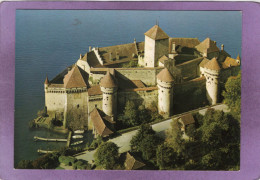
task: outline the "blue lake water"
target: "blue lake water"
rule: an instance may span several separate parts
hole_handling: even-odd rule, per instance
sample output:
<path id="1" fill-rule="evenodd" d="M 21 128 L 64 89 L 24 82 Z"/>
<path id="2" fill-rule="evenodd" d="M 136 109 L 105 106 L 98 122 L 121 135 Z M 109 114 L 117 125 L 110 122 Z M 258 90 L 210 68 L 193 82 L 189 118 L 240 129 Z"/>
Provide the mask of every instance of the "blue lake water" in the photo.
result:
<path id="1" fill-rule="evenodd" d="M 225 49 L 234 59 L 241 50 L 242 13 L 238 11 L 145 11 L 95 10 L 16 10 L 16 47 L 15 52 L 16 56 L 15 61 L 16 65 L 15 88 L 15 164 L 23 159 L 35 159 L 38 155 L 36 150 L 40 148 L 45 149 L 51 149 L 64 146 L 64 143 L 58 143 L 34 142 L 32 137 L 36 135 L 46 137 L 64 137 L 64 135 L 57 134 L 44 130 L 29 130 L 28 126 L 28 122 L 36 117 L 37 111 L 44 107 L 44 94 L 43 83 L 47 73 L 50 80 L 68 66 L 76 62 L 79 57 L 80 53 L 85 53 L 89 46 L 101 47 L 129 43 L 133 42 L 134 38 L 138 41 L 144 41 L 144 33 L 159 21 L 159 26 L 171 37 L 196 37 L 201 41 L 208 37 L 217 42 L 219 49 L 222 43 L 225 45 Z"/>

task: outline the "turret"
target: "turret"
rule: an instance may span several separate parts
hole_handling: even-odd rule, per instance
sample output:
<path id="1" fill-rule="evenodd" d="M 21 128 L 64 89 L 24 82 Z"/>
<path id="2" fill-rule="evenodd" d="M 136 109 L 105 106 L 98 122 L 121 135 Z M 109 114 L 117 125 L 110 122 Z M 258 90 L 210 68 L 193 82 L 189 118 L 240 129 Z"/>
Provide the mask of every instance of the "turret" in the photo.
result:
<path id="1" fill-rule="evenodd" d="M 206 64 L 205 63 L 204 70 L 205 68 L 204 72 L 206 79 L 206 83 L 207 97 L 209 102 L 213 105 L 217 103 L 218 101 L 219 91 L 218 87 L 219 81 L 219 76 L 221 68 L 220 67 L 216 59 L 217 58 L 214 58 L 211 60 Z"/>
<path id="2" fill-rule="evenodd" d="M 168 70 L 169 69 L 165 68 L 157 75 L 158 97 L 158 109 L 160 115 L 161 113 L 164 117 L 168 117 L 172 114 L 173 96 L 173 82 L 174 80 L 171 74 Z"/>
<path id="3" fill-rule="evenodd" d="M 149 30 L 145 33 L 145 43 L 144 66 L 147 67 L 157 67 L 158 65 L 158 59 L 164 55 L 168 55 L 169 47 L 169 36 L 157 25 L 155 25 Z"/>
<path id="4" fill-rule="evenodd" d="M 45 89 L 49 86 L 49 82 L 47 74 L 46 77 L 44 84 L 44 89 L 47 90 Z"/>
<path id="5" fill-rule="evenodd" d="M 241 59 L 239 53 L 236 59 L 237 63 L 240 64 L 241 63 Z"/>
<path id="6" fill-rule="evenodd" d="M 117 82 L 114 76 L 109 73 L 111 72 L 108 71 L 105 76 L 101 79 L 100 84 L 101 90 L 103 94 L 102 108 L 104 113 L 110 116 L 116 117 L 117 107 L 117 88 L 118 90 Z"/>

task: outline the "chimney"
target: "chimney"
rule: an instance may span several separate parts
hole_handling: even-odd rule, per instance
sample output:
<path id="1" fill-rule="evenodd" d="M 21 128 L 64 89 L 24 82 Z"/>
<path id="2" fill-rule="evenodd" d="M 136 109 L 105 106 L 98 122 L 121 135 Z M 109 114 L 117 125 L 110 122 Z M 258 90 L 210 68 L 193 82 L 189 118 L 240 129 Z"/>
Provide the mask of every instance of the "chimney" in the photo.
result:
<path id="1" fill-rule="evenodd" d="M 82 54 L 80 54 L 80 59 L 82 59 Z"/>
<path id="2" fill-rule="evenodd" d="M 119 60 L 119 54 L 120 53 L 116 52 L 116 60 Z"/>
<path id="3" fill-rule="evenodd" d="M 92 50 L 91 46 L 89 46 L 89 52 L 93 51 Z"/>
<path id="4" fill-rule="evenodd" d="M 113 61 L 112 57 L 112 53 L 110 51 L 109 54 L 109 60 L 112 61 Z"/>
<path id="5" fill-rule="evenodd" d="M 212 41 L 214 42 L 214 45 L 216 45 L 216 41 Z"/>
<path id="6" fill-rule="evenodd" d="M 136 39 L 134 37 L 134 42 L 136 45 Z"/>
<path id="7" fill-rule="evenodd" d="M 223 52 L 224 48 L 224 44 L 221 45 L 221 49 Z"/>
<path id="8" fill-rule="evenodd" d="M 176 45 L 174 41 L 172 44 L 172 53 L 175 53 Z"/>

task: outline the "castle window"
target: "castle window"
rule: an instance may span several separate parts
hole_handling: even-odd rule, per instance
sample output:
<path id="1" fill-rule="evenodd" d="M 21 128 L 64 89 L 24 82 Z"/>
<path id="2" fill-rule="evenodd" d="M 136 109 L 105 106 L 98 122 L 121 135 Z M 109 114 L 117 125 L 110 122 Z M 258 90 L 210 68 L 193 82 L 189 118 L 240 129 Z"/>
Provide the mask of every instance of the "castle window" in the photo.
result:
<path id="1" fill-rule="evenodd" d="M 79 108 L 79 104 L 78 103 L 77 108 Z"/>
<path id="2" fill-rule="evenodd" d="M 97 108 L 97 104 L 95 104 L 95 108 Z"/>

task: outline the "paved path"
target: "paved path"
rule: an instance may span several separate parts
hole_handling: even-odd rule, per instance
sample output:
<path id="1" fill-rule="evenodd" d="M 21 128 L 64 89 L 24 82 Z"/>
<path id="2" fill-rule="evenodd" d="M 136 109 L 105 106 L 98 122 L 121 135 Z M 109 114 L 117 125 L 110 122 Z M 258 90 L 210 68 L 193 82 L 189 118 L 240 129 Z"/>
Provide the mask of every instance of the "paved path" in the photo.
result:
<path id="1" fill-rule="evenodd" d="M 110 141 L 116 143 L 119 148 L 119 153 L 122 153 L 130 150 L 130 142 L 132 138 L 137 132 L 139 130 L 134 130 L 123 134 L 122 135 L 109 140 Z M 176 115 L 169 119 L 162 122 L 157 123 L 153 125 L 152 126 L 153 130 L 163 136 L 164 136 L 166 130 L 170 128 L 171 126 L 172 119 L 176 119 L 180 117 L 182 115 Z M 76 156 L 76 158 L 81 159 L 83 159 L 89 161 L 94 160 L 94 158 L 93 156 L 96 150 L 92 150 L 94 151 L 86 151 L 81 154 L 83 155 Z M 228 108 L 226 105 L 222 104 L 219 104 L 215 106 L 210 107 L 218 110 L 222 110 L 225 112 L 229 112 Z M 203 115 L 204 115 L 208 108 L 208 107 L 205 108 L 201 109 L 192 111 L 192 114 L 194 112 L 198 112 Z M 189 112 L 186 113 L 191 113 L 191 111 Z"/>

